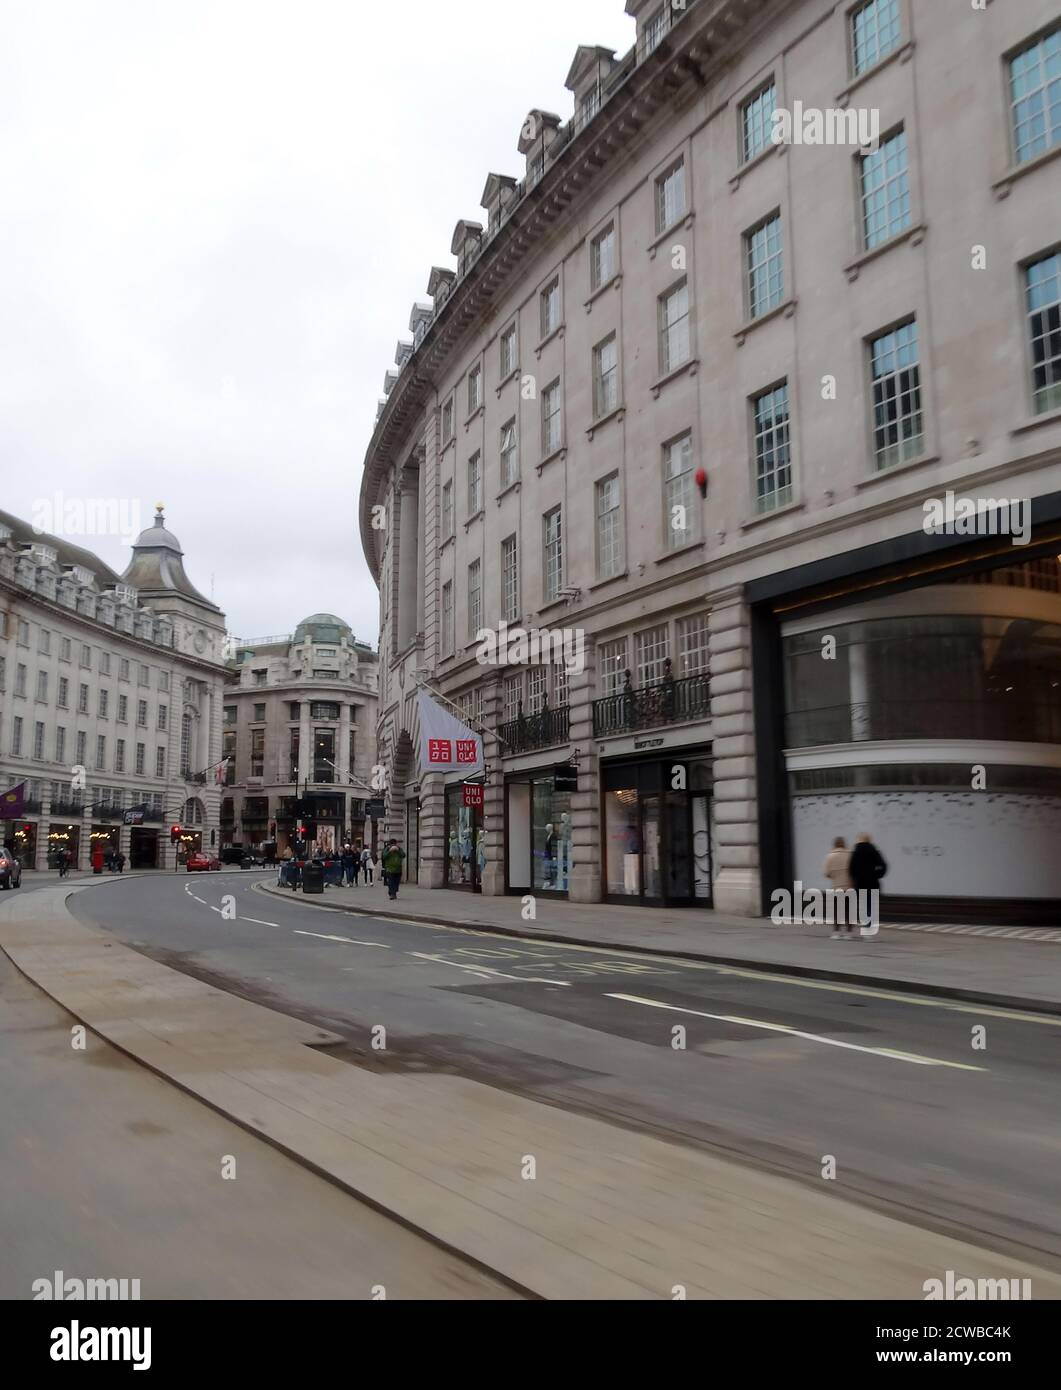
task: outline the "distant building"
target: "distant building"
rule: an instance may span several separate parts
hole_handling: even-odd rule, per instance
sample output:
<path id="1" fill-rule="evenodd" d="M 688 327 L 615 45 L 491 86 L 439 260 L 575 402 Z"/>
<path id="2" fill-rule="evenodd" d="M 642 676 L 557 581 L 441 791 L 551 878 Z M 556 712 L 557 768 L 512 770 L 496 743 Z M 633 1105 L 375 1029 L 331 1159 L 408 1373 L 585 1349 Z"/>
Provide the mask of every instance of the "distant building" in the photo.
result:
<path id="1" fill-rule="evenodd" d="M 131 867 L 172 867 L 177 849 L 171 845 L 170 825 L 184 827 L 183 848 L 217 847 L 221 796 L 213 771 L 220 758 L 225 619 L 221 610 L 196 590 L 185 573 L 180 542 L 168 531 L 161 510 L 135 542 L 129 566 L 121 577 L 92 553 L 64 539 L 40 533 L 16 517 L 0 512 L 0 787 L 28 783 L 23 816 L 0 822 L 0 834 L 28 869 L 47 867 L 52 851 L 67 847 L 79 867 L 88 868 L 93 846 L 123 851 Z"/>
<path id="2" fill-rule="evenodd" d="M 221 813 L 222 843 L 250 846 L 274 839 L 280 852 L 295 840 L 296 799 L 304 799 L 308 838 L 332 849 L 346 837 L 373 843 L 375 822 L 366 819 L 366 801 L 381 794 L 371 789 L 378 685 L 377 656 L 369 644 L 357 641 L 349 625 L 332 614 L 318 613 L 299 622 L 294 634 L 233 643 L 224 692 L 222 754 L 226 762 L 226 783 Z"/>

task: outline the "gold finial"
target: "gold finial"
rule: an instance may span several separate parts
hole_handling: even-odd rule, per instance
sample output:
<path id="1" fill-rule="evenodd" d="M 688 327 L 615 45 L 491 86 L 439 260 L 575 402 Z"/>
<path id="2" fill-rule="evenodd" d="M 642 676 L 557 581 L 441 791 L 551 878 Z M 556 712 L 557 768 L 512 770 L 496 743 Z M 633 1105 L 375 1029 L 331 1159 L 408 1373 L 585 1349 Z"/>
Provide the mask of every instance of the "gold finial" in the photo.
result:
<path id="1" fill-rule="evenodd" d="M 162 513 L 164 509 L 164 504 L 161 502 L 156 502 L 155 506 L 157 513 Z"/>

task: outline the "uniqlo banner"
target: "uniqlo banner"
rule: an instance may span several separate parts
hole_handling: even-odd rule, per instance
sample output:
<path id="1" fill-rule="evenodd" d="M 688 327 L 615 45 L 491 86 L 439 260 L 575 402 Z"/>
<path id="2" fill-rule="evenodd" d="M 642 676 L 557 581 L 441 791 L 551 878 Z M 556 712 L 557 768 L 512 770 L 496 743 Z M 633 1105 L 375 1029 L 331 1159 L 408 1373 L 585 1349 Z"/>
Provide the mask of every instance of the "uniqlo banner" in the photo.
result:
<path id="1" fill-rule="evenodd" d="M 419 725 L 419 763 L 421 772 L 437 771 L 471 773 L 484 770 L 482 742 L 480 737 L 436 702 L 424 690 L 417 690 Z"/>

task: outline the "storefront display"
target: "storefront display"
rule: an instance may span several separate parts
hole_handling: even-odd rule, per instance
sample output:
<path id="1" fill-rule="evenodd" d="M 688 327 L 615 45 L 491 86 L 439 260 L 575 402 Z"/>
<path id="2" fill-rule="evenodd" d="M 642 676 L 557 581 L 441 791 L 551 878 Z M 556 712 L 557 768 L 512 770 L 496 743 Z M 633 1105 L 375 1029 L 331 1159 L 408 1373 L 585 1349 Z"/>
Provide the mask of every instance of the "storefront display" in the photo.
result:
<path id="1" fill-rule="evenodd" d="M 478 891 L 485 863 L 485 838 L 483 832 L 483 811 L 480 807 L 464 805 L 463 783 L 446 787 L 446 886 Z"/>
<path id="2" fill-rule="evenodd" d="M 509 890 L 564 894 L 569 891 L 572 862 L 571 819 L 571 792 L 556 790 L 554 768 L 544 772 L 527 772 L 510 778 L 506 784 L 507 838 L 507 885 Z"/>
<path id="3" fill-rule="evenodd" d="M 604 895 L 607 900 L 641 902 L 652 905 L 711 905 L 710 764 L 699 750 L 677 750 L 664 760 L 656 758 L 602 764 L 603 810 L 602 820 Z"/>

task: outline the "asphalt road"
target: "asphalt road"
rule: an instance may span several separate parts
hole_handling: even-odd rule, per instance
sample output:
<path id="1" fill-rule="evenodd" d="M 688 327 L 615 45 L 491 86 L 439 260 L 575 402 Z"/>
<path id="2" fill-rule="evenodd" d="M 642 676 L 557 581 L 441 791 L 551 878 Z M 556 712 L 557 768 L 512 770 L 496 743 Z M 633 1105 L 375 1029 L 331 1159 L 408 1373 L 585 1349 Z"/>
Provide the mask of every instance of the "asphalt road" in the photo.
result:
<path id="1" fill-rule="evenodd" d="M 234 872 L 111 880 L 73 897 L 72 911 L 160 961 L 342 1034 L 350 1064 L 454 1072 L 555 1104 L 750 1159 L 817 1185 L 827 1156 L 835 1158 L 836 1187 L 847 1195 L 979 1241 L 1061 1259 L 1061 1211 L 1057 1199 L 1058 1156 L 1061 1152 L 1061 1019 L 821 981 L 799 980 L 663 957 L 644 957 L 337 912 L 330 904 L 355 902 L 369 910 L 383 891 L 379 886 L 328 890 L 323 900 L 265 894 L 254 885 L 273 874 Z M 371 1049 L 372 1028 L 386 1027 L 387 1051 Z M 987 1047 L 972 1045 L 980 1028 Z M 857 952 L 858 941 L 837 948 Z"/>

